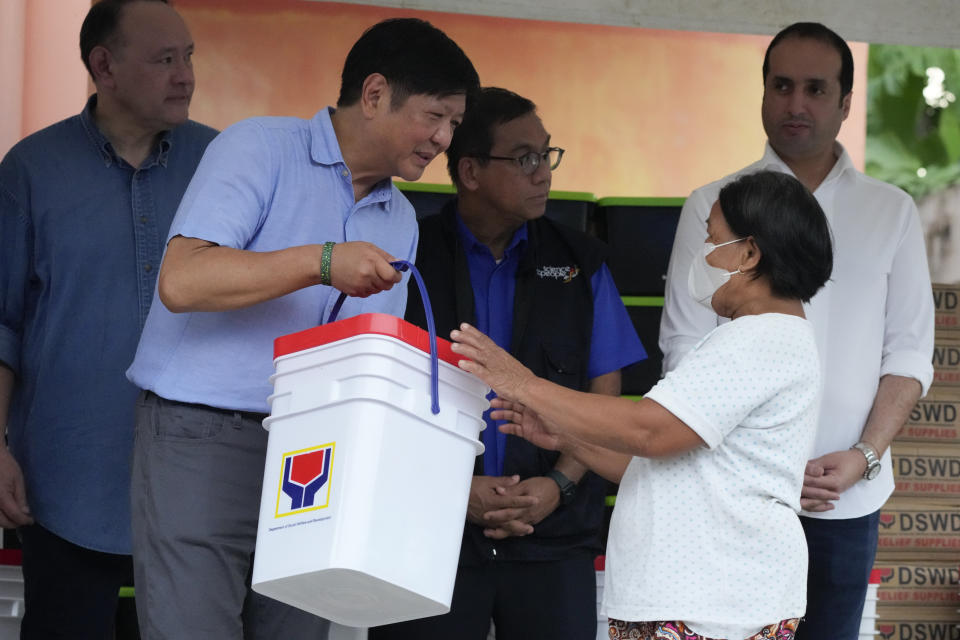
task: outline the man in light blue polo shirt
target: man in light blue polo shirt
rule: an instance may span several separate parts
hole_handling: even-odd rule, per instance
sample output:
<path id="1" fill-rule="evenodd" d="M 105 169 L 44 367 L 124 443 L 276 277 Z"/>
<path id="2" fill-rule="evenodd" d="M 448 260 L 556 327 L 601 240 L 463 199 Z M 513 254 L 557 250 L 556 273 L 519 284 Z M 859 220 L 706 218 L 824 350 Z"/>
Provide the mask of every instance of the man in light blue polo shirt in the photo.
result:
<path id="1" fill-rule="evenodd" d="M 340 317 L 375 311 L 403 316 L 407 293 L 390 261 L 399 258 L 412 260 L 418 243 L 414 209 L 391 183 L 392 175 L 416 181 L 433 158 L 445 150 L 479 82 L 474 68 L 460 48 L 440 31 L 420 19 L 394 19 L 372 26 L 356 43 L 346 59 L 337 108 L 321 110 L 309 121 L 292 118 L 254 118 L 229 127 L 207 151 L 173 221 L 153 307 L 128 377 L 144 391 L 139 400 L 132 491 L 135 572 L 141 633 L 147 638 L 323 638 L 327 621 L 251 592 L 249 584 L 267 436 L 260 423 L 268 409 L 273 339 L 320 324 L 328 315 L 340 291 L 350 294 Z"/>

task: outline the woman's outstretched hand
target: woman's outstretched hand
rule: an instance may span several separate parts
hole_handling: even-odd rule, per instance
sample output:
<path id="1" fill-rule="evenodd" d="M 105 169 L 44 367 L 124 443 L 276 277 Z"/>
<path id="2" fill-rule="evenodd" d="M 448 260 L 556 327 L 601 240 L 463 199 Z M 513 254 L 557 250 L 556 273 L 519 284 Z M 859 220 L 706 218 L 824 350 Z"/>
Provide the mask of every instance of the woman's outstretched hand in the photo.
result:
<path id="1" fill-rule="evenodd" d="M 524 386 L 536 378 L 533 373 L 481 332 L 467 323 L 462 323 L 459 330 L 451 331 L 452 348 L 454 352 L 470 360 L 459 360 L 459 368 L 475 375 L 492 388 L 498 397 L 512 401 L 519 401 Z"/>
<path id="2" fill-rule="evenodd" d="M 562 444 L 561 439 L 549 430 L 544 422 L 536 412 L 520 404 L 494 397 L 490 404 L 494 409 L 491 413 L 491 418 L 495 420 L 506 420 L 507 424 L 500 425 L 499 430 L 504 433 L 520 437 L 543 449 L 556 450 L 561 450 Z"/>

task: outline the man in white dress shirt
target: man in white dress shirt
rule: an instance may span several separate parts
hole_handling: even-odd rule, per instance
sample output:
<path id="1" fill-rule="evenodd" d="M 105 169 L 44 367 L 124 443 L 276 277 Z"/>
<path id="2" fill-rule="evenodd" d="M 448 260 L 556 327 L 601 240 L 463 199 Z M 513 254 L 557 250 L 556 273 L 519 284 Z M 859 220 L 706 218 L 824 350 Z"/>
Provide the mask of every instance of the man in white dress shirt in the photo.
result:
<path id="1" fill-rule="evenodd" d="M 889 447 L 913 407 L 931 385 L 934 324 L 929 272 L 919 218 L 913 200 L 899 189 L 858 172 L 836 137 L 849 112 L 853 79 L 853 60 L 848 46 L 835 32 L 817 23 L 795 23 L 776 35 L 767 49 L 763 67 L 762 122 L 769 141 L 761 160 L 733 175 L 695 190 L 684 204 L 671 257 L 660 337 L 665 372 L 671 370 L 699 339 L 722 320 L 688 296 L 687 281 L 690 264 L 706 238 L 705 221 L 721 187 L 738 175 L 765 169 L 793 174 L 812 192 L 827 215 L 834 238 L 834 267 L 831 279 L 804 309 L 815 327 L 825 386 L 814 451 L 808 464 L 801 499 L 801 516 L 810 554 L 807 613 L 795 637 L 799 640 L 856 640 L 868 581 L 876 549 L 879 510 L 894 489 Z"/>

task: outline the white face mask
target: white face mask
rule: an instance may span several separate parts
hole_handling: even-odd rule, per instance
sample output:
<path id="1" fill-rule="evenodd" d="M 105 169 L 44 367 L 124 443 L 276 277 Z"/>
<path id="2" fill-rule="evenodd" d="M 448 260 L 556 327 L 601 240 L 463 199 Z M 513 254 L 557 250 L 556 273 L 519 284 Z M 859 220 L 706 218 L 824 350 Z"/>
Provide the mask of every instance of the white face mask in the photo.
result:
<path id="1" fill-rule="evenodd" d="M 688 277 L 688 291 L 692 298 L 712 311 L 712 298 L 716 291 L 726 283 L 732 275 L 742 273 L 739 269 L 731 272 L 710 265 L 705 258 L 716 249 L 723 246 L 745 240 L 745 237 L 719 244 L 705 243 L 701 255 L 694 259 L 691 265 Z"/>

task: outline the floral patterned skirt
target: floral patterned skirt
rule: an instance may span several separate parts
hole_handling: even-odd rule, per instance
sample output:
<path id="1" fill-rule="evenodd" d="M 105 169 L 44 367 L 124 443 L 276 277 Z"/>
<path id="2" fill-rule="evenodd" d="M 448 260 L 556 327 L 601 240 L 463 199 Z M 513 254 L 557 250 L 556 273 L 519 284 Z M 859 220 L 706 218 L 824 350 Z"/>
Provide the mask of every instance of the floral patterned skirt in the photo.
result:
<path id="1" fill-rule="evenodd" d="M 626 622 L 609 618 L 609 640 L 711 640 L 692 632 L 681 622 Z M 758 633 L 744 640 L 793 640 L 800 619 L 795 618 L 786 620 L 766 626 Z"/>

